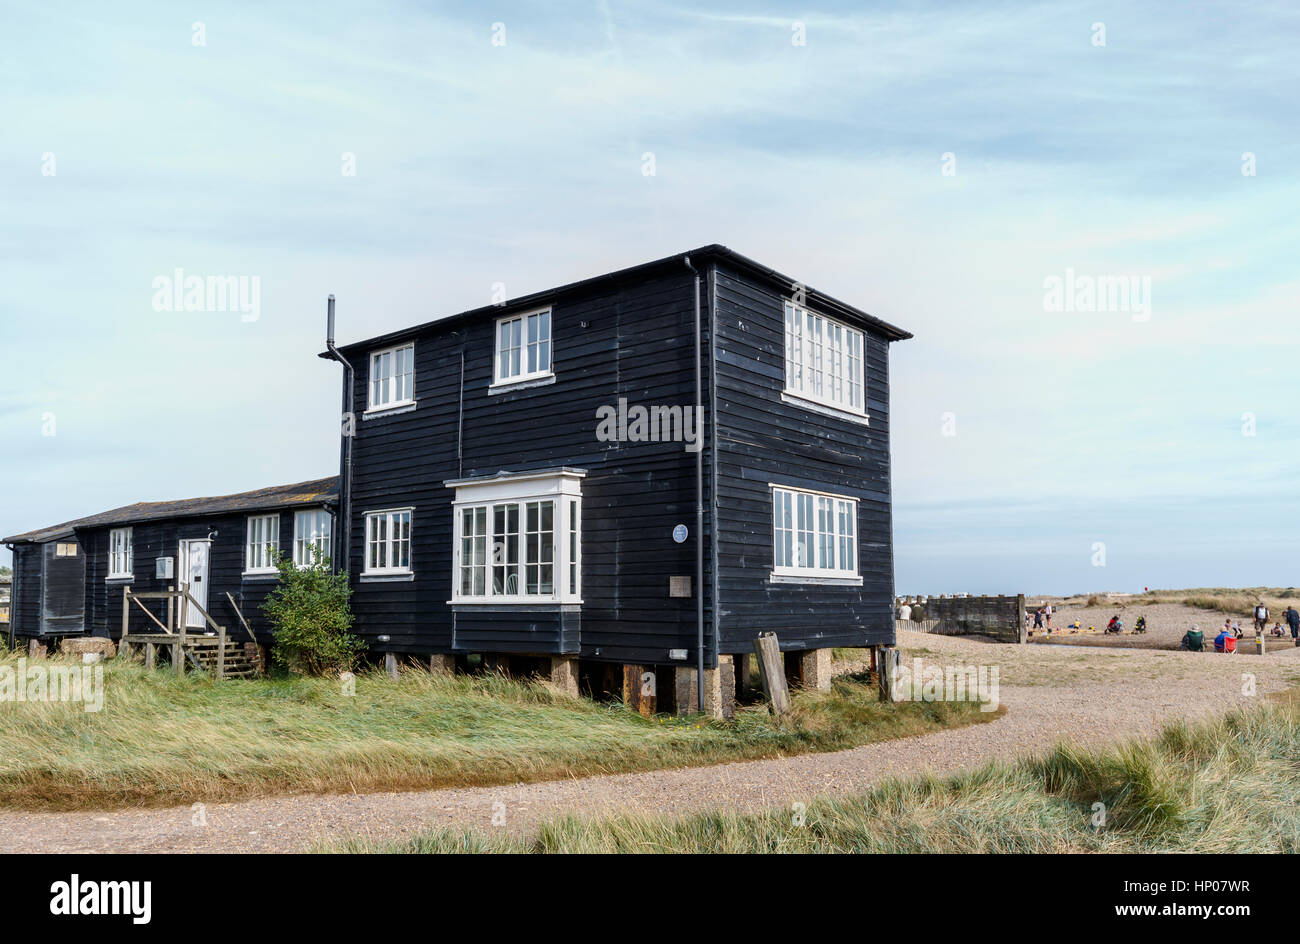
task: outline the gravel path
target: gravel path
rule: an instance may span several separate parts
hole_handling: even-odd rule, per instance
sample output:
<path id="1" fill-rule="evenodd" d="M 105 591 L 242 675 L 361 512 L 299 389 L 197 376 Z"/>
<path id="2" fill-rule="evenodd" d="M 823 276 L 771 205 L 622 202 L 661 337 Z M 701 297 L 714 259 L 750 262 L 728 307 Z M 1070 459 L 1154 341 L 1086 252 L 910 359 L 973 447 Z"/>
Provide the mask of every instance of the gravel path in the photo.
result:
<path id="1" fill-rule="evenodd" d="M 1255 699 L 1242 695 L 1243 673 L 1255 674 L 1260 695 L 1300 683 L 1300 649 L 1263 657 L 1225 656 L 1212 660 L 1190 653 L 1041 646 L 1005 646 L 949 637 L 901 633 L 906 660 L 918 655 L 929 663 L 998 665 L 1005 716 L 993 722 L 844 751 L 705 767 L 497 787 L 363 795 L 293 796 L 208 805 L 200 812 L 189 807 L 105 812 L 53 813 L 0 812 L 0 852 L 300 852 L 315 839 L 349 834 L 379 838 L 406 837 L 430 826 L 472 827 L 526 833 L 542 818 L 571 814 L 589 816 L 629 811 L 672 814 L 715 808 L 755 810 L 823 795 L 857 791 L 890 776 L 951 772 L 1049 747 L 1059 739 L 1089 744 L 1142 734 L 1177 716 L 1196 716 Z"/>

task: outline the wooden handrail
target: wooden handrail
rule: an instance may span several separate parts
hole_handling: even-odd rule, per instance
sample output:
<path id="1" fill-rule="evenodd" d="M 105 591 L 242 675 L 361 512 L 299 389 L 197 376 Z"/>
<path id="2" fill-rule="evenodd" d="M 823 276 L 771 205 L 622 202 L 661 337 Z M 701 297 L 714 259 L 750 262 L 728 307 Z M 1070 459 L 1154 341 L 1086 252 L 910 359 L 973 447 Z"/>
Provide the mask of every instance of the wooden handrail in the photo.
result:
<path id="1" fill-rule="evenodd" d="M 226 595 L 233 609 L 241 623 L 249 635 L 254 644 L 257 644 L 257 639 L 245 617 L 230 592 L 226 591 Z"/>

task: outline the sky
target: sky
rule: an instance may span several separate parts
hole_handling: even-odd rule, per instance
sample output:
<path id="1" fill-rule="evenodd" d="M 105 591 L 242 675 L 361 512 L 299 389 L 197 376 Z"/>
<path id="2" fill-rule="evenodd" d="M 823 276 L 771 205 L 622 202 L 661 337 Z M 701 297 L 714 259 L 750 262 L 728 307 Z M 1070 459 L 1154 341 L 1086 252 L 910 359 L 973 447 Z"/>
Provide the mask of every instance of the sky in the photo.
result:
<path id="1" fill-rule="evenodd" d="M 0 50 L 0 531 L 10 534 L 137 501 L 223 494 L 336 472 L 340 368 L 322 359 L 325 295 L 336 294 L 341 344 L 488 303 L 498 282 L 516 296 L 711 243 L 721 243 L 916 334 L 890 350 L 896 585 L 899 593 L 1052 593 L 1202 586 L 1294 586 L 1300 530 L 1300 176 L 1300 9 L 1284 3 L 758 4 L 603 3 L 5 4 Z M 217 311 L 166 310 L 158 285 L 180 272 L 257 281 L 257 304 Z M 1127 298 L 1086 292 L 1101 278 L 1131 289 Z"/>

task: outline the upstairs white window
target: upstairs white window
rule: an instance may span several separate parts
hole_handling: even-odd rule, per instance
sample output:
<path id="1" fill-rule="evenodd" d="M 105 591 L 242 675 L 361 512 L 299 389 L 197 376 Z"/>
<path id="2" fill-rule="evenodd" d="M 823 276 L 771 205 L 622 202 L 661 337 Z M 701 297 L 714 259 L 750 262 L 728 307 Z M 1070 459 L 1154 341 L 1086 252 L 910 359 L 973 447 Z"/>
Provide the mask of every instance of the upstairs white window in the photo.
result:
<path id="1" fill-rule="evenodd" d="M 330 550 L 331 514 L 324 510 L 296 511 L 294 522 L 294 564 L 299 567 L 310 567 L 317 560 L 324 562 L 329 558 Z"/>
<path id="2" fill-rule="evenodd" d="M 128 578 L 133 576 L 132 528 L 125 528 L 111 529 L 109 536 L 109 578 Z"/>
<path id="3" fill-rule="evenodd" d="M 785 306 L 785 392 L 789 395 L 831 408 L 865 416 L 864 382 L 864 333 L 788 302 Z"/>
<path id="4" fill-rule="evenodd" d="M 451 481 L 447 486 L 456 488 L 454 508 L 454 560 L 452 603 L 581 603 L 581 505 L 580 482 L 585 473 L 575 470 L 554 471 Z"/>
<path id="5" fill-rule="evenodd" d="M 496 329 L 495 362 L 494 382 L 498 384 L 509 383 L 552 376 L 551 355 L 551 310 L 545 310 L 498 319 Z"/>
<path id="6" fill-rule="evenodd" d="M 369 410 L 373 411 L 393 408 L 414 403 L 414 344 L 410 344 L 372 353 L 370 359 Z"/>
<path id="7" fill-rule="evenodd" d="M 279 529 L 280 519 L 278 514 L 251 516 L 247 519 L 247 529 L 245 573 L 272 573 L 276 571 L 276 564 L 279 554 Z"/>
<path id="8" fill-rule="evenodd" d="M 366 513 L 366 553 L 364 573 L 374 575 L 403 575 L 411 573 L 411 536 L 412 508 L 371 512 Z"/>
<path id="9" fill-rule="evenodd" d="M 857 500 L 847 497 L 783 487 L 773 486 L 774 556 L 773 576 L 843 578 L 858 578 L 857 545 Z"/>

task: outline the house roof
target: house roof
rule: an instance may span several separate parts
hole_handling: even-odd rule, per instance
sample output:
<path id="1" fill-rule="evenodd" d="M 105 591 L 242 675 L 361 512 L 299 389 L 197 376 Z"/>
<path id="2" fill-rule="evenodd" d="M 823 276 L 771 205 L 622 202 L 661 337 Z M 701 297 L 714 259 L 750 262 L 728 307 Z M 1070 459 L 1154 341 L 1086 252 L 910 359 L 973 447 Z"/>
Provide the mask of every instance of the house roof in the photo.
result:
<path id="1" fill-rule="evenodd" d="M 433 327 L 444 328 L 479 318 L 496 317 L 545 304 L 563 295 L 608 283 L 612 284 L 648 274 L 654 270 L 676 268 L 686 271 L 685 260 L 690 259 L 693 263 L 711 260 L 728 262 L 738 268 L 773 284 L 789 287 L 801 283 L 724 246 L 713 244 L 682 253 L 523 296 L 503 304 L 489 305 L 447 316 L 378 336 L 337 346 L 339 350 L 345 353 L 403 341 Z M 809 305 L 827 314 L 845 317 L 864 323 L 893 341 L 910 339 L 912 334 L 860 309 L 804 285 L 804 291 Z M 318 355 L 329 360 L 332 356 L 328 350 Z"/>
<path id="2" fill-rule="evenodd" d="M 171 518 L 182 518 L 233 512 L 265 510 L 288 507 L 337 503 L 339 489 L 338 475 L 325 478 L 233 494 L 173 501 L 142 502 L 1 539 L 2 543 L 44 543 L 64 537 L 71 537 L 77 529 L 124 525 Z"/>

